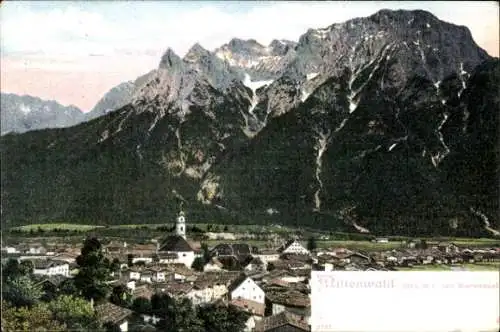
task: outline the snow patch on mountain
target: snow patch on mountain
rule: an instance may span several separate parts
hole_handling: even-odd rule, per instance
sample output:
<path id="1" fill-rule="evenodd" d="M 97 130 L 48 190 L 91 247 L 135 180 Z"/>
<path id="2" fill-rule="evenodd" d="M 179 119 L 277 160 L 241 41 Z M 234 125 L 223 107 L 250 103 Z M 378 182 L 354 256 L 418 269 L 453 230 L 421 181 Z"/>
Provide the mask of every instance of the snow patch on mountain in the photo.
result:
<path id="1" fill-rule="evenodd" d="M 315 174 L 316 180 L 318 184 L 318 187 L 314 195 L 315 211 L 320 211 L 321 207 L 321 203 L 320 194 L 323 187 L 323 182 L 321 181 L 322 163 L 322 157 L 327 148 L 331 135 L 330 130 L 325 131 L 321 131 L 317 130 L 316 132 L 317 136 L 316 146 L 314 147 L 317 153 L 316 156 L 316 169 Z"/>
<path id="2" fill-rule="evenodd" d="M 274 80 L 270 80 L 254 81 L 251 80 L 251 76 L 247 73 L 245 73 L 245 76 L 243 81 L 242 82 L 244 85 L 251 89 L 253 94 L 255 95 L 256 90 L 260 88 L 261 87 L 272 84 Z"/>
<path id="3" fill-rule="evenodd" d="M 315 72 L 317 73 L 310 73 L 306 75 L 306 78 L 308 81 L 313 79 L 318 76 L 319 73 Z"/>

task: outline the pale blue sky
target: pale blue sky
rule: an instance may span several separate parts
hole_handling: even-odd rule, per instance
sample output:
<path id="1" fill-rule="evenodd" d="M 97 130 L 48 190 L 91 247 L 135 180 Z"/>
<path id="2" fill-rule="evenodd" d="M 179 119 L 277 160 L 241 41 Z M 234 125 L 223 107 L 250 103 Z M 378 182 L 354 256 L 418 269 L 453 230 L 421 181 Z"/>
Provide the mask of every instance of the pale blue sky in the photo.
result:
<path id="1" fill-rule="evenodd" d="M 381 9 L 422 9 L 430 11 L 442 20 L 469 27 L 477 43 L 491 54 L 498 57 L 498 4 L 494 2 L 411 2 L 345 2 L 281 2 L 145 1 L 53 1 L 5 1 L 0 6 L 2 92 L 25 93 L 58 100 L 65 104 L 73 103 L 87 111 L 109 88 L 125 80 L 131 80 L 156 67 L 163 52 L 170 46 L 181 56 L 196 42 L 209 49 L 213 49 L 227 42 L 234 37 L 246 39 L 253 38 L 265 45 L 275 38 L 296 40 L 310 28 L 320 28 L 356 17 L 368 16 Z M 76 80 L 78 84 L 70 94 L 62 88 Z"/>

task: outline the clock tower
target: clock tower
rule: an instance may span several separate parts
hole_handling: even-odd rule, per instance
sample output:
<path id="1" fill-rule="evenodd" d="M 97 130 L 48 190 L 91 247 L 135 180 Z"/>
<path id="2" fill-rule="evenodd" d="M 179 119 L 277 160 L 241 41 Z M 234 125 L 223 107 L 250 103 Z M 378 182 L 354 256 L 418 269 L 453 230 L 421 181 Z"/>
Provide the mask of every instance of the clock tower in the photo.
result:
<path id="1" fill-rule="evenodd" d="M 176 221 L 176 235 L 180 236 L 184 239 L 186 239 L 186 224 L 184 212 L 181 210 L 178 215 Z"/>

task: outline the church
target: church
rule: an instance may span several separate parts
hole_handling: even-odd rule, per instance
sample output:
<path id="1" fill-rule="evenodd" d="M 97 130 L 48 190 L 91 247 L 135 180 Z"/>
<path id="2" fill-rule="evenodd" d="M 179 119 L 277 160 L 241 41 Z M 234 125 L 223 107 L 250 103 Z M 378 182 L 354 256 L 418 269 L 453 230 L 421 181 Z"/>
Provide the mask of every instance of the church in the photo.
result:
<path id="1" fill-rule="evenodd" d="M 162 256 L 172 257 L 168 262 L 175 263 L 180 263 L 185 264 L 190 269 L 195 258 L 195 252 L 187 241 L 186 238 L 186 220 L 184 212 L 181 210 L 178 215 L 176 219 L 175 230 L 174 234 L 169 235 L 160 242 L 158 244 L 157 254 L 161 257 Z"/>

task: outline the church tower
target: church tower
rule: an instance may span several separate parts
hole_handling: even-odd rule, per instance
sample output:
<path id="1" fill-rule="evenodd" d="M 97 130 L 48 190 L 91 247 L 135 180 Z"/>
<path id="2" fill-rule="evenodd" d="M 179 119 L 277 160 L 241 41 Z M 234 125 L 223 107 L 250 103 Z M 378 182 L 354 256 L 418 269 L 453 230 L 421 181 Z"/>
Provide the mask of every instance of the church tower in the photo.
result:
<path id="1" fill-rule="evenodd" d="M 176 232 L 175 232 L 177 236 L 181 236 L 184 239 L 186 239 L 186 224 L 184 212 L 181 210 L 178 215 L 176 221 Z"/>

